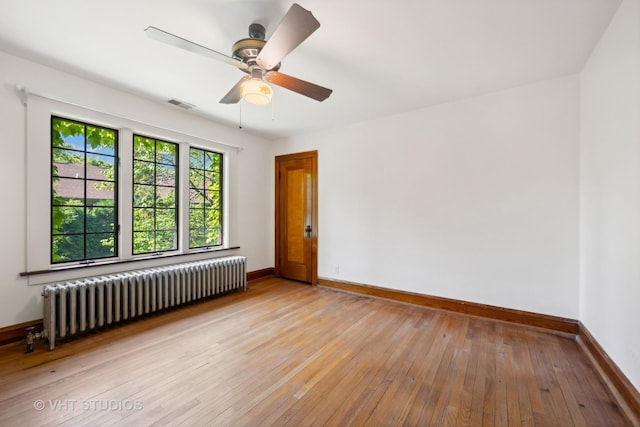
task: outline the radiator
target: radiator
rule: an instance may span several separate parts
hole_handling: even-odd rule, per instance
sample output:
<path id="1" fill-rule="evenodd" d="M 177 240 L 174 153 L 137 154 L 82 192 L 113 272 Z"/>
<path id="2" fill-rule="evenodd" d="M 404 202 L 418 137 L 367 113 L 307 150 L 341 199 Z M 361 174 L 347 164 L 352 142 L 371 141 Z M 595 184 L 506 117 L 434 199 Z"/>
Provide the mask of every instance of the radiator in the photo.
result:
<path id="1" fill-rule="evenodd" d="M 242 256 L 230 256 L 207 260 L 108 275 L 62 283 L 45 285 L 42 294 L 44 298 L 44 330 L 42 336 L 48 339 L 50 351 L 54 349 L 56 338 L 65 338 L 124 321 L 132 320 L 141 316 L 209 297 L 240 289 L 246 291 L 246 258 Z"/>

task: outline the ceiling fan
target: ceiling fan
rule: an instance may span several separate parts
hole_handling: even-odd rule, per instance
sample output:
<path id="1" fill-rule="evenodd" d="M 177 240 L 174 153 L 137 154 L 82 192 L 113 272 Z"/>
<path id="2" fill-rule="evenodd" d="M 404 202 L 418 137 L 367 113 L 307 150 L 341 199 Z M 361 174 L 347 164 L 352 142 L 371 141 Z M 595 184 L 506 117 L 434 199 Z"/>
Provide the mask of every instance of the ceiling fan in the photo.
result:
<path id="1" fill-rule="evenodd" d="M 279 72 L 281 61 L 285 57 L 321 26 L 311 12 L 294 3 L 275 29 L 269 40 L 265 42 L 265 28 L 260 24 L 254 23 L 249 26 L 249 38 L 239 40 L 232 46 L 232 55 L 228 56 L 178 36 L 152 26 L 145 29 L 146 34 L 152 39 L 233 65 L 247 74 L 240 79 L 219 102 L 225 104 L 236 104 L 242 99 L 254 104 L 269 104 L 272 94 L 272 89 L 265 81 L 321 102 L 331 95 L 332 90 Z"/>

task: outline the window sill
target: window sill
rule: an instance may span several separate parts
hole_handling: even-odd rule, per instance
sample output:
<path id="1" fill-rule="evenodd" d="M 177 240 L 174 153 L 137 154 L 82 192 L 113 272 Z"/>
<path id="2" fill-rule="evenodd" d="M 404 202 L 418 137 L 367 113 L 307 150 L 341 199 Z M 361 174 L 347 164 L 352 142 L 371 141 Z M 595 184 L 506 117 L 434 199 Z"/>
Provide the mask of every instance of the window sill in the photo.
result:
<path id="1" fill-rule="evenodd" d="M 32 271 L 28 271 L 19 273 L 19 277 L 25 277 L 34 276 L 59 272 L 66 272 L 76 270 L 89 269 L 97 267 L 111 266 L 123 264 L 127 264 L 140 263 L 145 261 L 176 258 L 191 257 L 204 254 L 220 252 L 239 249 L 239 246 L 234 246 L 230 247 L 218 248 L 199 250 L 185 254 L 167 254 L 151 255 L 125 260 L 119 260 L 99 261 L 87 263 L 81 263 L 56 267 L 52 267 L 48 269 Z"/>

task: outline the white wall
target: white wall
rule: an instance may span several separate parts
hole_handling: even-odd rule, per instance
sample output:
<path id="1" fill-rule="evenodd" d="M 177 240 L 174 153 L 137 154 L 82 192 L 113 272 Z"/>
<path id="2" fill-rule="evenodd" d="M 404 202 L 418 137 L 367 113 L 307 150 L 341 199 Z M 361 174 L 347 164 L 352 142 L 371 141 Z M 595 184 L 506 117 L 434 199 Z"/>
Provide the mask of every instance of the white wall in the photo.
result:
<path id="1" fill-rule="evenodd" d="M 319 157 L 319 276 L 572 318 L 578 317 L 578 79 L 573 76 L 521 87 L 342 128 L 278 141 L 275 147 L 276 155 L 317 149 Z"/>
<path id="2" fill-rule="evenodd" d="M 242 248 L 236 252 L 248 256 L 248 271 L 256 270 L 273 266 L 273 224 L 269 213 L 272 207 L 272 189 L 265 178 L 271 175 L 273 161 L 268 141 L 248 134 L 242 131 L 217 124 L 167 105 L 157 103 L 58 71 L 0 52 L 0 119 L 2 123 L 2 145 L 3 166 L 0 170 L 0 182 L 4 182 L 0 210 L 0 234 L 3 243 L 0 247 L 0 327 L 12 325 L 42 317 L 40 286 L 28 286 L 26 279 L 19 277 L 19 273 L 26 270 L 26 150 L 25 109 L 14 89 L 16 83 L 25 86 L 33 91 L 53 96 L 94 109 L 194 135 L 202 138 L 243 147 L 237 156 L 236 212 L 231 216 L 235 217 L 237 234 L 236 243 Z"/>
<path id="3" fill-rule="evenodd" d="M 630 380 L 640 389 L 640 201 L 640 0 L 625 0 L 622 4 L 580 75 L 581 189 L 581 268 L 580 319 Z"/>

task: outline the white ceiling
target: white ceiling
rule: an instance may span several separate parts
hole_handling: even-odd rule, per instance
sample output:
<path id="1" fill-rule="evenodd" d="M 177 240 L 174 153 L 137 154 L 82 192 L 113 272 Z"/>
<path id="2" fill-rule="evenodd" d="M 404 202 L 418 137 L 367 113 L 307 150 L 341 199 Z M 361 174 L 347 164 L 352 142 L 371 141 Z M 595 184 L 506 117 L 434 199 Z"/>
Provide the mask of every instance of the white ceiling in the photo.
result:
<path id="1" fill-rule="evenodd" d="M 579 72 L 619 5 L 619 0 L 298 0 L 301 6 L 311 11 L 321 24 L 320 28 L 283 60 L 281 72 L 333 89 L 333 94 L 322 103 L 276 87 L 273 108 L 242 105 L 242 123 L 245 130 L 270 138 L 276 138 L 349 124 L 573 73 Z M 267 39 L 292 2 L 286 0 L 0 0 L 0 49 L 7 52 L 162 102 L 173 98 L 196 105 L 192 111 L 223 123 L 238 126 L 240 106 L 217 103 L 244 73 L 229 65 L 166 45 L 147 38 L 143 30 L 152 25 L 226 54 L 236 40 L 247 37 L 249 23 L 260 22 L 267 28 Z"/>

